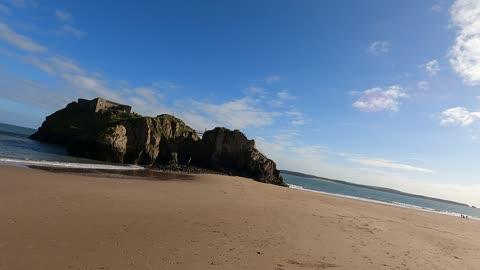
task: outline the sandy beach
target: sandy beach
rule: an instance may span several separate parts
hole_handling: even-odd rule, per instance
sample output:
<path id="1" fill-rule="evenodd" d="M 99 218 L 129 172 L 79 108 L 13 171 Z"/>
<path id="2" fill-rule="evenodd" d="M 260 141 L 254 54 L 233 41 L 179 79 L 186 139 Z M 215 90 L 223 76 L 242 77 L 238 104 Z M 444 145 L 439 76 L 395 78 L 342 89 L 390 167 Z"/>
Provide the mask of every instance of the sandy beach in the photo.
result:
<path id="1" fill-rule="evenodd" d="M 159 269 L 424 269 L 480 269 L 480 222 L 438 214 L 354 200 L 258 183 L 248 179 L 216 175 L 197 175 L 183 179 L 157 181 L 90 177 L 11 167 L 0 167 L 0 270 L 109 269 L 117 270 L 128 269 L 150 270 Z"/>

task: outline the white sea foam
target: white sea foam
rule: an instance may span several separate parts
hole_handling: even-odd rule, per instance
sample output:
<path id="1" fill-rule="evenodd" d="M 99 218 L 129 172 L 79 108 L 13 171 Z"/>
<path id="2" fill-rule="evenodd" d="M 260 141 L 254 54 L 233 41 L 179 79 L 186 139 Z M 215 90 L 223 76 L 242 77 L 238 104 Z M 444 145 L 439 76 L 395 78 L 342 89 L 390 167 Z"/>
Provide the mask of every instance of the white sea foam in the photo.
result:
<path id="1" fill-rule="evenodd" d="M 143 170 L 144 168 L 140 166 L 130 165 L 118 165 L 98 164 L 84 163 L 62 162 L 53 161 L 35 160 L 29 160 L 9 158 L 0 158 L 0 164 L 11 165 L 28 165 L 49 167 L 66 168 L 89 169 L 117 170 Z"/>

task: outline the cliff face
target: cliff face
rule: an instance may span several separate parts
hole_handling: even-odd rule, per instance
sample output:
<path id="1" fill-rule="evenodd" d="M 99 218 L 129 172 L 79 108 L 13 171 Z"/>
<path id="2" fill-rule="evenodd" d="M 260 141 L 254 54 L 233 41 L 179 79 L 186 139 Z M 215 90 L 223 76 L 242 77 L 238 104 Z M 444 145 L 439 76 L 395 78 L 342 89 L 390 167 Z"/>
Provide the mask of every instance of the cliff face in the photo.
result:
<path id="1" fill-rule="evenodd" d="M 70 154 L 77 156 L 105 161 L 144 165 L 161 165 L 173 162 L 180 165 L 191 165 L 213 169 L 228 173 L 252 178 L 258 181 L 280 185 L 284 185 L 283 180 L 274 162 L 258 151 L 253 140 L 248 140 L 244 134 L 237 130 L 233 131 L 223 128 L 218 128 L 205 132 L 202 139 L 197 136 L 196 132 L 181 120 L 170 115 L 160 115 L 156 117 L 142 117 L 138 115 L 129 113 L 108 111 L 101 113 L 90 112 L 85 110 L 75 102 L 71 102 L 67 107 L 48 116 L 36 133 L 31 135 L 32 139 L 54 143 L 66 146 Z"/>
<path id="2" fill-rule="evenodd" d="M 169 115 L 162 115 L 155 117 L 144 117 L 120 121 L 115 126 L 111 126 L 101 131 L 95 140 L 96 149 L 94 158 L 107 161 L 146 165 L 151 165 L 157 162 L 164 163 L 170 160 L 173 152 L 179 153 L 179 160 L 182 162 L 187 162 L 192 153 L 194 144 L 199 139 L 196 132 L 179 119 Z"/>
<path id="3" fill-rule="evenodd" d="M 69 153 L 76 156 L 112 162 L 146 165 L 152 165 L 158 160 L 169 160 L 172 152 L 181 152 L 180 159 L 185 160 L 187 155 L 191 156 L 193 144 L 199 139 L 196 132 L 181 120 L 169 115 L 162 115 L 155 117 L 140 117 L 139 115 L 122 112 L 108 112 L 98 113 L 87 111 L 76 102 L 71 102 L 67 107 L 48 116 L 36 133 L 29 137 L 33 139 L 62 145 L 66 146 Z"/>
<path id="4" fill-rule="evenodd" d="M 196 150 L 193 154 L 193 162 L 198 165 L 222 171 L 229 172 L 239 175 L 253 178 L 258 181 L 263 182 L 280 185 L 284 185 L 283 180 L 279 172 L 276 168 L 276 164 L 261 153 L 256 149 L 254 140 L 248 140 L 246 136 L 238 130 L 232 131 L 228 129 L 218 127 L 212 130 L 206 131 L 203 135 L 202 140 L 198 142 Z"/>

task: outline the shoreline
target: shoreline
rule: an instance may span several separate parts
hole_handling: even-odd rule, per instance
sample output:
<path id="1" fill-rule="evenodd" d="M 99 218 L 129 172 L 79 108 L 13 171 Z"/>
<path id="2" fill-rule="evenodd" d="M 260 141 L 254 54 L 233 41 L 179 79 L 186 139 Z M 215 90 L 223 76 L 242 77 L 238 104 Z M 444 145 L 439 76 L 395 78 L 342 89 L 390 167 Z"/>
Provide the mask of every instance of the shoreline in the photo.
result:
<path id="1" fill-rule="evenodd" d="M 81 175 L 92 177 L 121 178 L 130 179 L 134 179 L 138 178 L 154 180 L 165 180 L 171 177 L 177 179 L 188 178 L 188 176 L 216 174 L 228 176 L 220 172 L 216 172 L 205 169 L 195 172 L 195 167 L 193 171 L 177 170 L 169 170 L 152 168 L 134 165 L 93 163 L 76 163 L 56 161 L 48 161 L 26 160 L 11 158 L 0 158 L 0 167 L 5 166 L 10 166 L 22 168 L 36 169 L 49 171 L 57 173 L 63 173 Z M 316 193 L 355 200 L 370 202 L 378 204 L 387 205 L 404 208 L 439 214 L 456 217 L 460 217 L 465 213 L 460 213 L 437 210 L 416 205 L 397 202 L 390 202 L 360 197 L 327 192 L 305 188 L 301 186 L 292 185 L 287 183 L 288 188 Z M 465 215 L 470 219 L 480 221 L 480 217 Z M 166 169 L 168 166 L 164 166 Z"/>
<path id="2" fill-rule="evenodd" d="M 218 175 L 193 175 L 190 181 L 150 181 L 146 180 L 122 181 L 108 177 L 88 177 L 72 174 L 55 173 L 34 169 L 0 166 L 0 258 L 0 270 L 15 269 L 75 269 L 269 269 L 279 270 L 302 269 L 454 269 L 477 269 L 480 262 L 476 252 L 480 249 L 480 229 L 477 222 L 404 208 L 298 190 L 260 183 L 246 178 Z"/>
<path id="3" fill-rule="evenodd" d="M 429 209 L 422 207 L 414 205 L 395 202 L 389 202 L 378 200 L 359 197 L 339 194 L 309 189 L 299 186 L 287 184 L 288 188 L 321 194 L 325 195 L 354 200 L 369 202 L 377 204 L 386 205 L 408 209 L 422 211 L 430 213 L 438 214 L 455 217 L 461 217 L 461 213 L 448 212 L 434 209 Z M 480 221 L 480 218 L 472 216 L 468 216 L 468 218 L 473 220 Z"/>

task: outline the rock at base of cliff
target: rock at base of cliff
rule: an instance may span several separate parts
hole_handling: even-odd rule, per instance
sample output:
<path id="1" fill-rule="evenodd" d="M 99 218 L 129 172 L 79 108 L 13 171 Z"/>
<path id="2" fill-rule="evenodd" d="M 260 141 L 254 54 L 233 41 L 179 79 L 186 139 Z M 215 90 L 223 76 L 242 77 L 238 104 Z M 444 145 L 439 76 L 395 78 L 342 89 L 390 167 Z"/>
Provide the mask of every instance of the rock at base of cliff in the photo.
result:
<path id="1" fill-rule="evenodd" d="M 277 170 L 275 162 L 269 159 L 255 148 L 255 140 L 248 140 L 246 136 L 238 130 L 233 131 L 225 128 L 216 128 L 204 133 L 201 141 L 199 141 L 194 149 L 192 160 L 193 164 L 199 166 L 215 169 L 224 172 L 251 178 L 261 182 L 269 183 L 283 186 L 285 185 L 279 171 Z"/>

